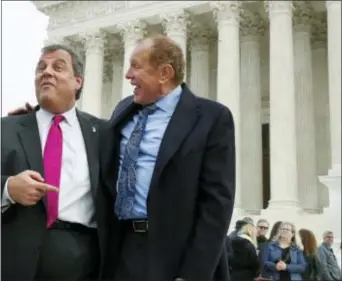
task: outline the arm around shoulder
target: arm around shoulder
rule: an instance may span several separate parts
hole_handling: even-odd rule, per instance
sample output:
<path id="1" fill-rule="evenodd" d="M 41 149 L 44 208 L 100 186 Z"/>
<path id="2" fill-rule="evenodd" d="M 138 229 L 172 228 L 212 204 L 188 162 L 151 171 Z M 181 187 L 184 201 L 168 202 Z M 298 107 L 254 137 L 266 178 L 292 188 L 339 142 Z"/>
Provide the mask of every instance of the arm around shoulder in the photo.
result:
<path id="1" fill-rule="evenodd" d="M 228 108 L 223 107 L 217 119 L 210 132 L 205 150 L 200 173 L 199 186 L 199 191 L 197 203 L 198 207 L 198 214 L 193 237 L 188 246 L 180 272 L 180 276 L 186 280 L 211 280 L 221 255 L 233 211 L 235 192 L 235 141 L 234 124 L 232 115 Z"/>

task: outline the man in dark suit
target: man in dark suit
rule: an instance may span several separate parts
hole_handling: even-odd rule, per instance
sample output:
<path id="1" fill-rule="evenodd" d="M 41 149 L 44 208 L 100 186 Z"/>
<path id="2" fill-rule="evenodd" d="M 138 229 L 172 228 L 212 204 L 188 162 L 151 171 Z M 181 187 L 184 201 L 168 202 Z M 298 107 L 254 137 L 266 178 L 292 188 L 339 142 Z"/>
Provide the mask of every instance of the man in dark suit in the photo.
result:
<path id="1" fill-rule="evenodd" d="M 1 280 L 7 281 L 20 280 L 97 280 L 103 265 L 98 261 L 104 261 L 107 237 L 107 217 L 111 208 L 107 203 L 108 197 L 99 186 L 99 136 L 102 125 L 102 120 L 77 110 L 75 104 L 80 95 L 83 81 L 83 64 L 72 50 L 62 45 L 52 45 L 44 48 L 36 69 L 35 84 L 39 110 L 27 114 L 1 118 L 2 137 L 1 152 L 2 231 L 1 236 L 2 259 L 1 266 Z"/>
<path id="2" fill-rule="evenodd" d="M 108 142 L 102 144 L 102 156 L 103 178 L 115 201 L 113 204 L 115 215 L 111 237 L 113 260 L 112 267 L 115 281 L 168 281 L 179 280 L 194 281 L 229 280 L 227 257 L 224 244 L 233 209 L 235 189 L 235 150 L 233 117 L 229 109 L 222 104 L 195 96 L 183 81 L 185 69 L 185 63 L 182 51 L 178 45 L 165 36 L 157 36 L 141 41 L 131 56 L 130 65 L 126 77 L 135 88 L 134 95 L 124 99 L 117 106 L 110 120 L 109 131 L 101 138 Z"/>

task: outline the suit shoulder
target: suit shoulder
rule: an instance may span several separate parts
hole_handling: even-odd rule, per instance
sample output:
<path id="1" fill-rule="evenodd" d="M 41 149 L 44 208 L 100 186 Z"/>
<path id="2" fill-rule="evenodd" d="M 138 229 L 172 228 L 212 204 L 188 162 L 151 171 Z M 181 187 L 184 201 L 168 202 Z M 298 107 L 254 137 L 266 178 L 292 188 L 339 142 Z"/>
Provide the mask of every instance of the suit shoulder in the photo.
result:
<path id="1" fill-rule="evenodd" d="M 4 129 L 10 126 L 11 127 L 15 126 L 17 124 L 22 120 L 24 119 L 26 115 L 13 115 L 9 116 L 1 117 L 1 125 L 2 129 Z"/>
<path id="2" fill-rule="evenodd" d="M 107 123 L 107 120 L 100 118 L 86 112 L 82 111 L 79 110 L 79 114 L 90 121 L 92 123 L 98 125 L 103 125 Z"/>
<path id="3" fill-rule="evenodd" d="M 232 118 L 232 114 L 230 109 L 226 106 L 216 101 L 211 100 L 204 98 L 198 97 L 199 102 L 204 110 L 204 111 L 212 116 L 214 116 L 217 118 L 218 118 L 223 115 Z"/>

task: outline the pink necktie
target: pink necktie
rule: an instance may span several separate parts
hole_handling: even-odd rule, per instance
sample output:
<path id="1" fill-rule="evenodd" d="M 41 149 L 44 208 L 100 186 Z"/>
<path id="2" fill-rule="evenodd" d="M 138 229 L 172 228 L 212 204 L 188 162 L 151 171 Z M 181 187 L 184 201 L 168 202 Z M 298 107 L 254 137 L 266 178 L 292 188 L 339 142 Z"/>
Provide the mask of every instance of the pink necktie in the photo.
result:
<path id="1" fill-rule="evenodd" d="M 62 132 L 59 123 L 64 120 L 64 116 L 58 115 L 53 118 L 53 123 L 50 128 L 45 145 L 44 154 L 43 158 L 44 166 L 45 181 L 46 183 L 59 188 L 60 182 L 62 161 L 62 157 L 63 139 Z M 50 227 L 58 217 L 58 204 L 59 192 L 49 191 L 47 193 L 47 227 Z"/>

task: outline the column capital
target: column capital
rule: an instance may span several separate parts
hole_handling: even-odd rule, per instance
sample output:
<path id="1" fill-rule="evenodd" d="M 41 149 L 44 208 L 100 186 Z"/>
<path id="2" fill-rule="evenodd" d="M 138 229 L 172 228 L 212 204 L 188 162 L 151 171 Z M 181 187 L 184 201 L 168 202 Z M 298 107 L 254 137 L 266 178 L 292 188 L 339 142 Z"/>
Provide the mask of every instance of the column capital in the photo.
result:
<path id="1" fill-rule="evenodd" d="M 186 32 L 187 28 L 187 27 L 190 23 L 190 14 L 184 11 L 171 11 L 173 12 L 162 14 L 160 17 L 162 21 L 162 25 L 166 33 L 166 34 L 174 32 Z"/>
<path id="2" fill-rule="evenodd" d="M 119 31 L 120 29 L 120 34 L 123 36 L 125 44 L 128 43 L 134 45 L 136 44 L 136 42 L 142 39 L 146 36 L 146 30 L 147 24 L 144 22 L 140 20 L 135 20 L 127 22 L 118 25 Z"/>
<path id="3" fill-rule="evenodd" d="M 326 14 L 323 12 L 314 15 L 312 19 L 312 26 L 311 35 L 313 48 L 326 47 L 327 43 L 327 23 Z"/>
<path id="4" fill-rule="evenodd" d="M 338 8 L 340 9 L 341 5 L 341 1 L 325 1 L 325 4 L 327 8 L 335 8 L 339 9 Z"/>
<path id="5" fill-rule="evenodd" d="M 300 31 L 305 31 L 309 32 L 311 26 L 313 14 L 313 9 L 311 3 L 310 3 L 306 1 L 295 1 L 293 5 L 294 9 L 294 13 L 293 22 L 295 30 Z"/>
<path id="6" fill-rule="evenodd" d="M 84 32 L 81 34 L 82 42 L 84 43 L 86 51 L 93 51 L 95 52 L 100 51 L 100 52 L 104 50 L 104 47 L 106 39 L 106 35 L 103 31 L 99 30 L 95 30 L 97 31 L 92 31 Z"/>
<path id="7" fill-rule="evenodd" d="M 209 3 L 213 12 L 214 17 L 217 23 L 219 24 L 224 21 L 225 22 L 231 22 L 229 23 L 239 24 L 242 8 L 241 2 L 239 1 L 214 1 Z"/>
<path id="8" fill-rule="evenodd" d="M 190 26 L 191 26 L 190 32 L 189 35 L 189 41 L 191 50 L 199 48 L 201 49 L 204 48 L 209 48 L 209 45 L 212 33 L 210 29 L 206 26 L 197 22 L 191 22 Z"/>
<path id="9" fill-rule="evenodd" d="M 43 45 L 46 46 L 54 44 L 60 44 L 65 45 L 66 43 L 66 39 L 64 37 L 58 36 L 48 36 L 48 38 L 44 40 Z"/>
<path id="10" fill-rule="evenodd" d="M 267 1 L 264 1 L 264 5 L 266 12 L 268 12 L 270 16 L 276 14 L 283 13 L 287 13 L 292 14 L 293 10 L 293 5 L 292 1 L 278 1 L 271 0 Z"/>
<path id="11" fill-rule="evenodd" d="M 265 32 L 265 22 L 262 18 L 259 13 L 249 11 L 245 11 L 242 13 L 241 22 L 241 35 L 244 36 L 263 36 Z"/>

